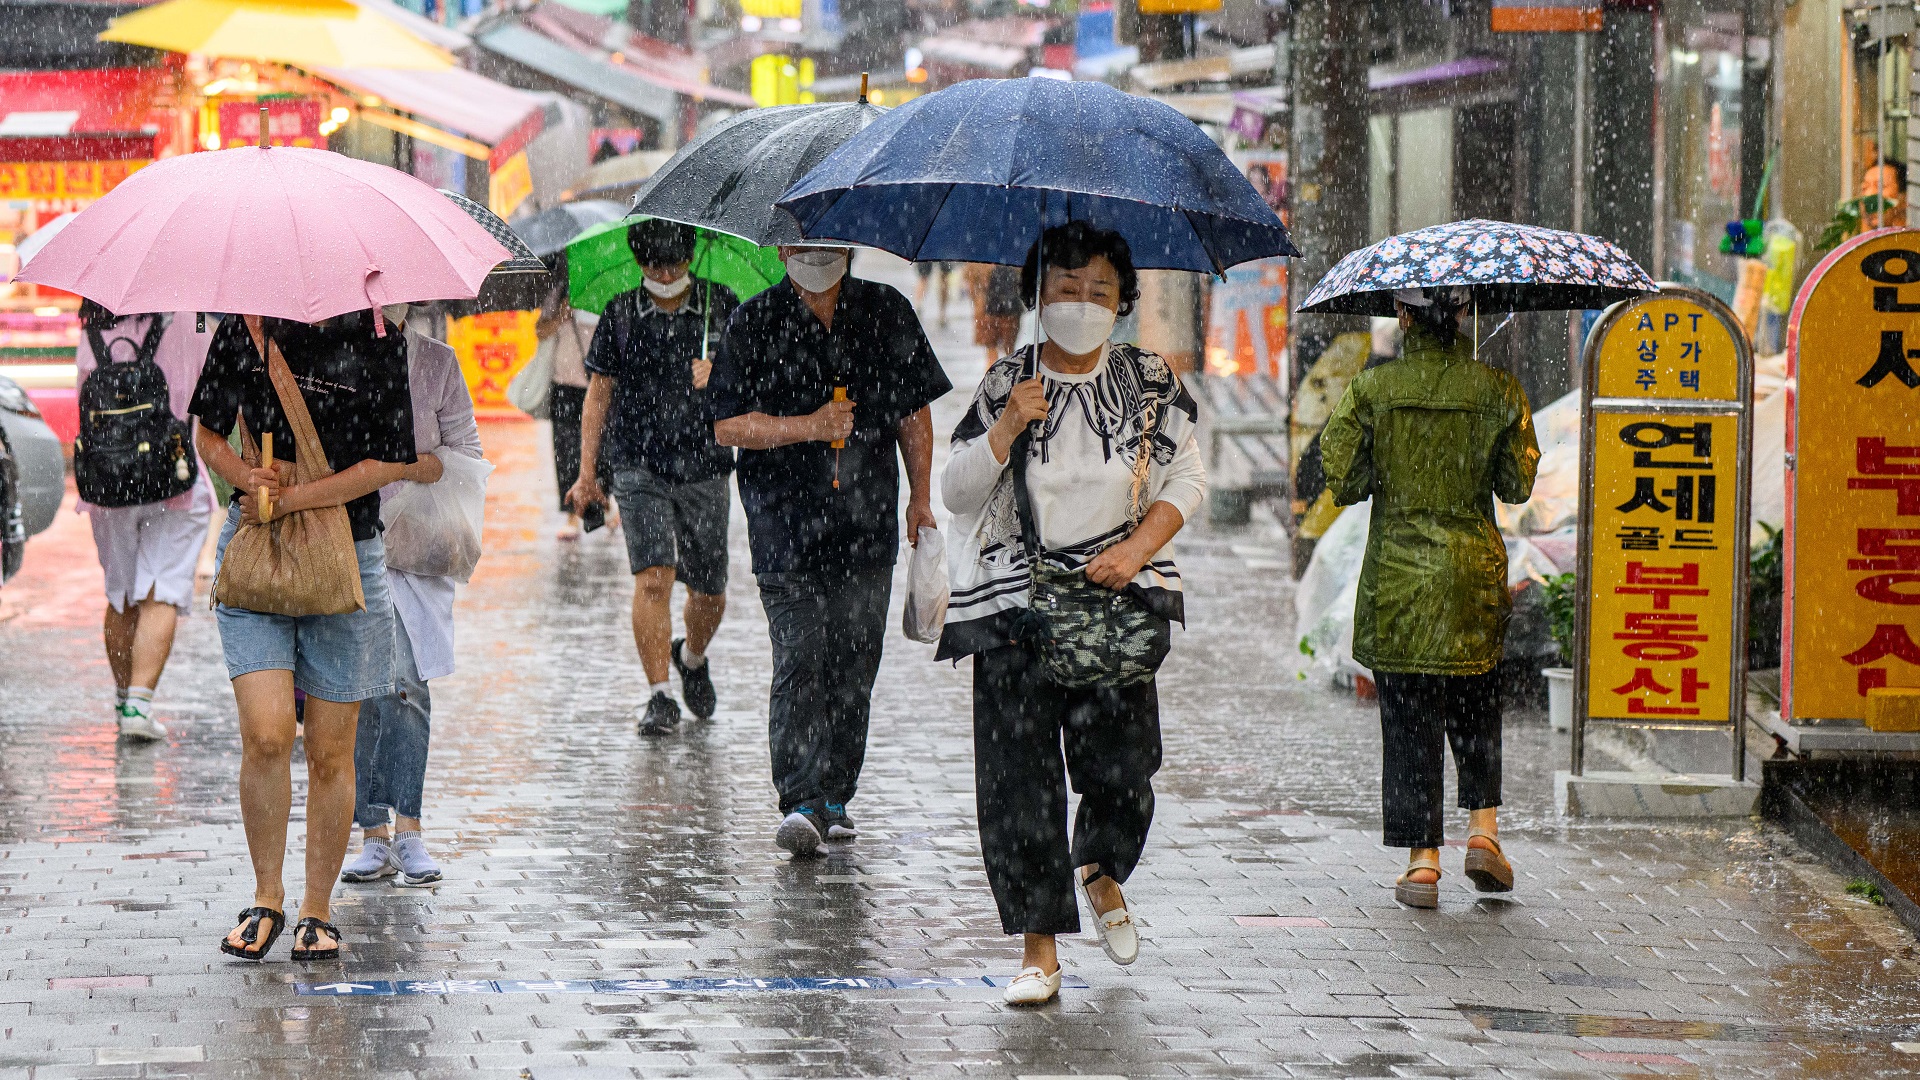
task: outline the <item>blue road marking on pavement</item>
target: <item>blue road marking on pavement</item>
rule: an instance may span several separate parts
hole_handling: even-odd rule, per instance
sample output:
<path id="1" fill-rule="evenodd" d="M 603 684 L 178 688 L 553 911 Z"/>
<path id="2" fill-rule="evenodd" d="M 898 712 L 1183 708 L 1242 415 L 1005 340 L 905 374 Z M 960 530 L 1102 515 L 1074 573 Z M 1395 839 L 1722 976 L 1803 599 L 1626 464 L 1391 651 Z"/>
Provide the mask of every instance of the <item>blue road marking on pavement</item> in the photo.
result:
<path id="1" fill-rule="evenodd" d="M 1011 980 L 1003 976 L 979 977 L 898 977 L 700 978 L 601 980 L 445 980 L 343 981 L 320 984 L 295 984 L 300 996 L 396 996 L 508 993 L 621 993 L 724 991 L 811 991 L 1005 987 Z M 1088 984 L 1078 976 L 1063 976 L 1062 988 L 1085 989 Z"/>

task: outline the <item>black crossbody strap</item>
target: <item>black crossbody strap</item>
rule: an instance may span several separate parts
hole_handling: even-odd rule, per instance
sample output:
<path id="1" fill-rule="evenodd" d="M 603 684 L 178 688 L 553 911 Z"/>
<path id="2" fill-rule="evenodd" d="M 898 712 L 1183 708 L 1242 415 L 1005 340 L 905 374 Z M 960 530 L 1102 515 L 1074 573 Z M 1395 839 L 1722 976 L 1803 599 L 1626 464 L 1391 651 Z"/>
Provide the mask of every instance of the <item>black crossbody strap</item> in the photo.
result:
<path id="1" fill-rule="evenodd" d="M 1043 547 L 1026 480 L 1026 476 L 1033 424 L 1029 424 L 1010 445 L 1009 452 L 1016 511 L 1020 529 L 1023 548 L 1031 568 L 1038 568 Z M 1016 385 L 1037 375 L 1038 345 L 1032 345 L 1025 349 Z"/>

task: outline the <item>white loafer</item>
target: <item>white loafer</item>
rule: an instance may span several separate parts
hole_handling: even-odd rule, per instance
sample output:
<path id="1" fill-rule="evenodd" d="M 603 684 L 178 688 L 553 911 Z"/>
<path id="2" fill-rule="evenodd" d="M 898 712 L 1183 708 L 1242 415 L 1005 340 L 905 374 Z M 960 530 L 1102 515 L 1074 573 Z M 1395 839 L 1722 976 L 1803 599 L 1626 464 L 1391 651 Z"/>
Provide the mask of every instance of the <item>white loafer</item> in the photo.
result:
<path id="1" fill-rule="evenodd" d="M 1057 965 L 1055 970 L 1050 976 L 1037 967 L 1028 967 L 1022 970 L 1004 991 L 1004 1001 L 1010 1005 L 1027 1007 L 1043 1005 L 1055 999 L 1061 986 L 1062 968 Z"/>
<path id="2" fill-rule="evenodd" d="M 1103 914 L 1096 910 L 1087 881 L 1079 881 L 1079 891 L 1086 902 L 1103 949 L 1110 960 L 1119 965 L 1129 965 L 1137 960 L 1139 949 L 1139 936 L 1129 911 L 1125 905 Z"/>

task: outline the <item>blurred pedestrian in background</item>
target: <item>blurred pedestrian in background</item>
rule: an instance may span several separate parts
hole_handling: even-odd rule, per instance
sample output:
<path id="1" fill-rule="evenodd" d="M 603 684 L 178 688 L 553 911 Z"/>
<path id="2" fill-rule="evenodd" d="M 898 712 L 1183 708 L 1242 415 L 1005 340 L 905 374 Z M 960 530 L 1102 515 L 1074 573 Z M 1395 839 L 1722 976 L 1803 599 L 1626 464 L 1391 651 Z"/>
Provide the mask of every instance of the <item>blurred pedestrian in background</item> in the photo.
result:
<path id="1" fill-rule="evenodd" d="M 775 841 L 796 856 L 818 854 L 826 840 L 852 839 L 857 832 L 845 808 L 855 793 L 864 758 L 872 687 L 880 661 L 894 565 L 900 544 L 898 453 L 910 480 L 905 534 L 917 544 L 920 527 L 937 525 L 931 509 L 932 402 L 951 388 L 907 298 L 889 286 L 848 276 L 850 252 L 842 247 L 782 247 L 788 278 L 744 303 L 732 318 L 714 370 L 711 392 L 716 435 L 722 444 L 741 447 L 738 481 L 748 520 L 753 568 L 768 621 L 774 656 L 769 723 L 770 753 L 782 820 Z"/>
<path id="2" fill-rule="evenodd" d="M 708 389 L 714 366 L 706 357 L 738 303 L 730 290 L 689 273 L 697 239 L 692 226 L 651 218 L 630 227 L 627 242 L 644 273 L 642 287 L 620 294 L 607 306 L 594 333 L 584 364 L 591 376 L 582 418 L 580 473 L 567 500 L 580 513 L 607 500 L 599 478 L 605 474 L 621 515 L 635 588 L 630 612 L 633 636 L 649 686 L 636 704 L 639 733 L 654 736 L 671 732 L 682 721 L 681 706 L 672 697 L 668 666 L 678 673 L 687 710 L 704 721 L 718 706 L 706 650 L 724 615 L 728 574 L 729 474 L 734 466 L 734 452 L 716 442 Z M 672 638 L 671 596 L 676 579 L 689 590 L 683 611 L 684 639 Z"/>
<path id="3" fill-rule="evenodd" d="M 922 261 L 915 264 L 917 277 L 913 302 L 916 311 L 923 310 L 926 292 L 930 284 L 935 290 L 939 325 L 943 328 L 947 325 L 947 308 L 954 264 L 947 261 Z"/>
<path id="4" fill-rule="evenodd" d="M 291 799 L 291 757 L 296 735 L 304 741 L 308 772 L 304 890 L 293 950 L 295 960 L 331 959 L 339 954 L 340 933 L 329 921 L 331 895 L 350 841 L 355 797 L 354 751 L 360 702 L 393 692 L 394 624 L 381 537 L 379 488 L 403 479 L 432 479 L 417 459 L 407 369 L 407 338 L 399 332 L 377 334 L 374 313 L 364 309 L 311 325 L 276 318 L 228 317 L 217 332 L 189 410 L 200 422 L 197 442 L 205 464 L 234 487 L 233 500 L 217 546 L 221 559 L 241 524 L 260 521 L 259 494 L 265 488 L 276 517 L 310 509 L 344 505 L 351 527 L 365 607 L 346 614 L 291 616 L 222 605 L 215 606 L 225 661 L 234 688 L 241 736 L 240 804 L 255 876 L 254 901 L 221 945 L 223 953 L 262 960 L 285 925 L 283 867 Z M 296 440 L 263 357 L 266 340 L 284 357 L 333 474 L 316 482 L 284 484 Z M 282 452 L 273 469 L 249 465 L 226 441 L 240 417 L 257 439 L 270 434 Z M 295 688 L 305 693 L 303 723 L 296 728 Z"/>
<path id="5" fill-rule="evenodd" d="M 562 251 L 553 256 L 555 285 L 536 321 L 536 337 L 543 343 L 551 342 L 553 373 L 548 402 L 558 496 L 561 509 L 567 512 L 567 519 L 558 536 L 565 541 L 579 538 L 582 518 L 569 504 L 568 496 L 579 477 L 581 453 L 581 418 L 589 381 L 584 359 L 600 316 L 574 309 L 570 304 L 566 254 Z"/>
<path id="6" fill-rule="evenodd" d="M 1394 297 L 1405 348 L 1400 359 L 1363 371 L 1349 386 L 1321 435 L 1328 488 L 1341 507 L 1372 498 L 1370 529 L 1355 608 L 1352 654 L 1377 680 L 1383 735 L 1384 844 L 1411 849 L 1407 869 L 1396 882 L 1395 898 L 1410 907 L 1437 908 L 1444 829 L 1444 752 L 1451 745 L 1458 775 L 1459 807 L 1470 811 L 1465 873 L 1481 892 L 1508 892 L 1515 878 L 1497 840 L 1497 809 L 1501 802 L 1501 695 L 1496 671 L 1511 610 L 1505 545 L 1494 516 L 1493 498 L 1516 504 L 1529 499 L 1540 455 L 1524 390 L 1513 376 L 1479 362 L 1461 325 L 1471 295 L 1464 286 L 1398 290 Z"/>
<path id="7" fill-rule="evenodd" d="M 154 694 L 172 649 L 177 621 L 192 609 L 196 569 L 216 500 L 210 479 L 200 464 L 187 411 L 214 335 L 193 313 L 142 314 L 118 317 L 90 299 L 81 305 L 82 334 L 75 354 L 83 422 L 75 451 L 76 479 L 83 492 L 77 509 L 88 514 L 105 582 L 104 644 L 115 685 L 115 718 L 121 735 L 143 741 L 164 739 L 168 730 L 154 715 Z M 105 500 L 110 506 L 89 502 L 88 495 Z"/>
<path id="8" fill-rule="evenodd" d="M 432 722 L 429 681 L 455 671 L 453 608 L 458 580 L 451 576 L 412 573 L 389 565 L 385 573 L 393 605 L 393 691 L 364 703 L 355 739 L 355 821 L 363 830 L 363 846 L 358 856 L 341 870 L 341 881 L 363 882 L 396 876 L 397 885 L 427 887 L 442 880 L 442 872 L 428 852 L 423 835 L 422 802 Z M 445 477 L 444 455 L 456 454 L 479 461 L 484 457 L 472 402 L 456 355 L 449 345 L 408 328 L 405 332 L 416 463 L 407 480 L 386 485 L 380 492 L 383 505 L 408 483 L 437 484 Z M 387 307 L 386 316 L 394 325 L 405 325 L 406 304 Z"/>
<path id="9" fill-rule="evenodd" d="M 1184 619 L 1183 597 L 1170 541 L 1205 501 L 1206 477 L 1195 435 L 1196 404 L 1166 362 L 1154 353 L 1108 341 L 1116 318 L 1131 311 L 1139 295 L 1138 278 L 1122 236 L 1074 222 L 1044 232 L 1045 274 L 1039 317 L 1047 340 L 994 363 L 957 429 L 943 476 L 943 496 L 954 519 L 952 598 L 937 659 L 974 656 L 974 717 L 978 827 L 987 871 L 1006 934 L 1024 934 L 1022 969 L 1005 993 L 1008 1003 L 1038 1006 L 1056 997 L 1061 979 L 1055 935 L 1080 932 L 1076 890 L 1085 897 L 1107 955 L 1119 964 L 1133 963 L 1139 935 L 1120 888 L 1141 858 L 1154 811 L 1153 777 L 1162 760 L 1156 681 L 1074 688 L 1054 683 L 1020 628 L 1037 557 L 1053 568 L 1082 571 L 1088 582 L 1132 597 L 1162 623 Z M 1020 293 L 1032 296 L 1038 252 L 1028 257 Z M 1070 839 L 1067 827 L 1068 782 L 1081 797 Z M 1031 524 L 1039 550 L 1028 551 L 1021 532 Z"/>
<path id="10" fill-rule="evenodd" d="M 974 343 L 984 347 L 988 365 L 1012 353 L 1018 338 L 1020 317 L 1023 310 L 1019 285 L 1020 271 L 1017 267 L 968 262 L 963 270 L 974 310 Z"/>

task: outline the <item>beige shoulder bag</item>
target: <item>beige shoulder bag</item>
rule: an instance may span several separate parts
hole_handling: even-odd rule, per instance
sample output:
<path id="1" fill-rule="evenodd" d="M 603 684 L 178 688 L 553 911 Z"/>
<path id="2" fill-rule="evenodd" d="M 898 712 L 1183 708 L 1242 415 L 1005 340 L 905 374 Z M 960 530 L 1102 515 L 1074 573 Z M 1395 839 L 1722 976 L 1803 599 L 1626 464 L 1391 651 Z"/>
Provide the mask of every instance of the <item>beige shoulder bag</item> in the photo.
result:
<path id="1" fill-rule="evenodd" d="M 271 520 L 241 526 L 228 543 L 213 590 L 213 601 L 232 607 L 290 616 L 342 614 L 364 610 L 365 602 L 349 517 L 344 504 L 273 515 L 270 508 L 264 510 Z M 279 348 L 265 336 L 262 321 L 254 315 L 245 317 L 256 346 L 266 357 L 267 371 L 295 438 L 292 485 L 311 483 L 333 475 L 303 396 Z M 260 467 L 261 452 L 242 415 L 239 422 L 244 459 L 250 467 Z"/>

